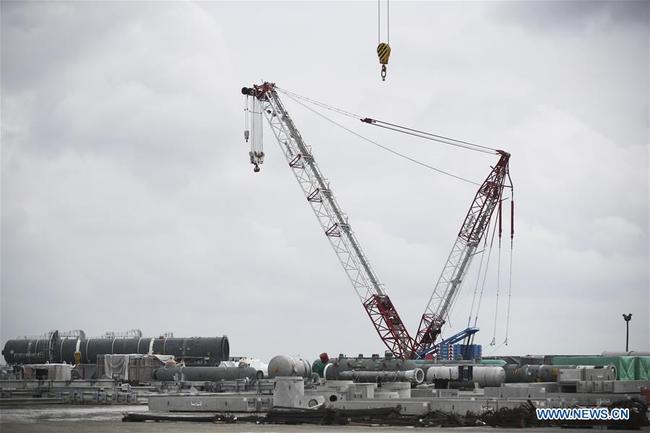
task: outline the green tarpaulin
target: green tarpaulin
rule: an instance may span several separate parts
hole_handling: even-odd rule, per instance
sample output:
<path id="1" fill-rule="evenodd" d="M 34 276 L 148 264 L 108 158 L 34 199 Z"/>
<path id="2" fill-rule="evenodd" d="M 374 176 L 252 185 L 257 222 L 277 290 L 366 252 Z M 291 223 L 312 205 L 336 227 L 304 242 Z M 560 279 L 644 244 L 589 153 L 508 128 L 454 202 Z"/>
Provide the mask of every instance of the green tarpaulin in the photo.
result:
<path id="1" fill-rule="evenodd" d="M 650 380 L 650 356 L 637 356 L 635 362 L 635 372 L 636 380 Z"/>
<path id="2" fill-rule="evenodd" d="M 588 365 L 599 366 L 614 365 L 616 368 L 618 380 L 636 380 L 637 376 L 637 365 L 636 358 L 641 358 L 641 357 L 627 356 L 609 356 L 605 357 L 601 356 L 557 356 L 553 358 L 553 365 Z M 643 365 L 647 368 L 648 364 L 647 363 Z M 645 369 L 646 373 L 647 374 L 649 370 Z M 650 358 L 650 357 L 643 357 L 644 358 Z"/>

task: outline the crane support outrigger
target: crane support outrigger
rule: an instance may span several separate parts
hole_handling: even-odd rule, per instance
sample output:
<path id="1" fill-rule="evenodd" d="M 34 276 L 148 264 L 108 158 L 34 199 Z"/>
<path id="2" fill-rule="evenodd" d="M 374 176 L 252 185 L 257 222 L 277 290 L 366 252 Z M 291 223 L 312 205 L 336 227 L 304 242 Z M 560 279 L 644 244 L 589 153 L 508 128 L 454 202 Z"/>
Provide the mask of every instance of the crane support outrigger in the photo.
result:
<path id="1" fill-rule="evenodd" d="M 458 236 L 424 312 L 415 339 L 410 336 L 395 307 L 364 253 L 350 225 L 347 217 L 341 209 L 326 179 L 322 173 L 309 147 L 304 141 L 280 99 L 274 83 L 265 83 L 242 88 L 242 94 L 256 99 L 274 134 L 287 162 L 330 243 L 380 337 L 388 349 L 398 358 L 421 358 L 435 352 L 438 337 L 457 296 L 464 277 L 478 246 L 489 226 L 493 212 L 499 205 L 499 219 L 501 215 L 501 203 L 506 177 L 509 181 L 509 153 L 492 149 L 490 153 L 498 153 L 500 158 L 476 194 L 459 232 Z M 435 137 L 439 136 L 368 118 L 358 118 L 363 122 L 410 134 L 416 132 Z M 251 149 L 251 161 L 258 172 L 264 155 L 261 149 Z M 477 332 L 478 328 L 469 328 L 445 341 L 458 342 L 462 337 Z M 466 145 L 472 144 L 453 140 Z"/>

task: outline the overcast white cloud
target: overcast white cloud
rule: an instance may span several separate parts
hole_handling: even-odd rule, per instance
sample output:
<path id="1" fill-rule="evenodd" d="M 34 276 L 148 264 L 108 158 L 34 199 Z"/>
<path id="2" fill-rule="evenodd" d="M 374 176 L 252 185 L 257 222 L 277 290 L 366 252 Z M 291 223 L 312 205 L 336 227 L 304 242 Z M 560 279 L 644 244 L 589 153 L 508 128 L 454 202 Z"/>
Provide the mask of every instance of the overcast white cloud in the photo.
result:
<path id="1" fill-rule="evenodd" d="M 243 123 L 241 87 L 268 79 L 287 89 L 359 113 L 509 150 L 517 206 L 510 344 L 495 351 L 487 345 L 492 337 L 495 302 L 494 277 L 483 300 L 480 342 L 495 353 L 592 353 L 623 349 L 625 327 L 620 313 L 633 312 L 631 348 L 650 350 L 648 135 L 650 5 L 646 2 L 579 2 L 391 3 L 391 60 L 386 83 L 380 81 L 376 55 L 376 3 L 369 3 L 9 2 L 1 2 L 2 237 L 1 340 L 58 329 L 84 329 L 90 334 L 140 327 L 147 336 L 172 331 L 178 336 L 228 334 L 233 354 L 269 358 L 275 354 L 370 353 L 384 350 L 267 130 L 267 160 L 260 174 L 253 175 L 242 136 Z M 474 188 L 392 157 L 341 131 L 287 100 L 291 114 L 320 163 L 368 255 L 407 324 L 414 329 L 474 193 Z M 487 175 L 492 159 L 349 124 L 362 133 L 444 169 L 479 181 Z M 474 276 L 470 274 L 447 331 L 462 329 L 471 303 Z M 504 340 L 505 315 L 499 314 L 496 340 Z"/>

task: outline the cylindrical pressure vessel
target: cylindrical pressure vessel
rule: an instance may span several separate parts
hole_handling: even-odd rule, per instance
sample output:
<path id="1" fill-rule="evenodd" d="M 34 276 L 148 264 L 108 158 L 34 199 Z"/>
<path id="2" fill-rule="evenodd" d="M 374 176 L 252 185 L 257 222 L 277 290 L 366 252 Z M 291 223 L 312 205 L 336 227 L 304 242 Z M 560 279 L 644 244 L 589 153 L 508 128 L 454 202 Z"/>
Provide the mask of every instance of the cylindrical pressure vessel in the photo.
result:
<path id="1" fill-rule="evenodd" d="M 226 380 L 248 379 L 252 381 L 257 378 L 257 370 L 252 367 L 234 367 L 218 366 L 216 367 L 164 367 L 154 370 L 152 375 L 154 380 L 167 381 L 207 381 L 216 382 Z"/>
<path id="2" fill-rule="evenodd" d="M 457 381 L 459 378 L 459 371 L 458 366 L 434 366 L 429 367 L 426 371 L 426 382 L 430 383 L 443 380 L 446 381 Z"/>
<path id="3" fill-rule="evenodd" d="M 420 384 L 424 381 L 425 375 L 423 369 L 416 368 L 416 369 L 404 371 L 364 371 L 350 370 L 339 372 L 338 376 L 338 380 L 352 380 L 355 382 L 369 383 L 388 382 L 410 382 L 414 384 Z"/>
<path id="4" fill-rule="evenodd" d="M 22 340 L 8 340 L 2 352 L 7 364 L 40 363 L 44 363 L 48 361 L 48 340 L 44 339 L 26 339 Z"/>
<path id="5" fill-rule="evenodd" d="M 481 387 L 498 387 L 505 382 L 506 376 L 505 370 L 501 367 L 495 366 L 474 366 L 472 370 L 473 382 L 478 384 Z"/>
<path id="6" fill-rule="evenodd" d="M 546 365 L 524 365 L 508 364 L 502 367 L 506 374 L 506 383 L 519 383 L 542 382 L 553 382 L 557 380 L 558 370 L 558 366 Z"/>
<path id="7" fill-rule="evenodd" d="M 389 354 L 385 356 L 374 355 L 371 357 L 364 357 L 362 354 L 355 358 L 341 355 L 337 358 L 329 360 L 324 369 L 323 376 L 329 380 L 336 380 L 340 372 L 347 371 L 404 371 L 413 370 L 419 367 L 414 360 L 403 360 L 396 358 Z"/>
<path id="8" fill-rule="evenodd" d="M 339 357 L 330 361 L 334 365 L 334 369 L 340 371 L 354 370 L 365 371 L 401 371 L 412 370 L 419 367 L 414 360 L 403 360 L 390 356 L 380 357 L 376 355 L 371 357 L 365 357 L 361 356 L 355 358 L 351 357 Z"/>
<path id="9" fill-rule="evenodd" d="M 551 365 L 522 365 L 508 364 L 503 366 L 506 373 L 506 382 L 511 383 L 547 382 L 555 382 L 557 379 L 558 370 L 557 366 Z"/>
<path id="10" fill-rule="evenodd" d="M 289 376 L 298 376 L 306 378 L 311 376 L 311 364 L 302 358 L 298 357 L 292 357 L 284 355 L 277 355 L 271 359 L 268 365 L 268 374 L 270 378 Z"/>
<path id="11" fill-rule="evenodd" d="M 39 338 L 31 338 L 8 340 L 5 344 L 2 354 L 8 364 L 42 363 L 53 362 L 55 350 L 58 343 L 60 341 L 58 331 L 52 331 L 47 337 Z"/>
<path id="12" fill-rule="evenodd" d="M 227 336 L 215 337 L 169 338 L 165 337 L 155 338 L 102 338 L 58 337 L 56 330 L 49 339 L 19 339 L 7 341 L 2 352 L 8 364 L 37 363 L 53 362 L 60 363 L 75 363 L 75 352 L 81 352 L 81 363 L 96 363 L 98 355 L 113 354 L 150 354 L 173 355 L 177 361 L 184 361 L 188 365 L 217 365 L 222 361 L 229 360 L 229 342 Z"/>
<path id="13" fill-rule="evenodd" d="M 290 376 L 311 377 L 311 364 L 303 358 L 284 355 L 276 355 L 269 362 L 269 377 L 271 378 L 283 376 Z"/>

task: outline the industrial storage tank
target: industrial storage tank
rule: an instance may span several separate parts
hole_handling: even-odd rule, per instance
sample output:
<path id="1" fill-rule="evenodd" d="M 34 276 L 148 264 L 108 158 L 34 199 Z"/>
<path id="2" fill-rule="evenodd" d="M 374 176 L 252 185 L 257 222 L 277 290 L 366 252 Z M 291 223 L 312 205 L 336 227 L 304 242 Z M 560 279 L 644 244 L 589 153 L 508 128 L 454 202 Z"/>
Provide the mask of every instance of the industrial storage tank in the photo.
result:
<path id="1" fill-rule="evenodd" d="M 26 339 L 24 340 L 8 340 L 2 352 L 7 363 L 8 364 L 26 364 L 30 363 L 37 364 L 42 364 L 47 362 L 50 358 L 49 351 L 50 353 L 49 341 L 45 339 Z"/>
<path id="2" fill-rule="evenodd" d="M 429 367 L 426 371 L 426 382 L 431 383 L 438 381 L 459 381 L 459 370 L 458 366 L 434 366 Z"/>
<path id="3" fill-rule="evenodd" d="M 259 374 L 258 370 L 252 367 L 228 367 L 224 366 L 210 367 L 205 366 L 197 367 L 180 367 L 174 366 L 172 367 L 166 367 L 155 369 L 152 375 L 154 380 L 165 381 L 204 381 L 217 382 L 225 380 L 250 379 L 248 380 L 262 379 Z"/>
<path id="4" fill-rule="evenodd" d="M 504 369 L 499 366 L 474 366 L 472 370 L 473 382 L 477 384 L 481 387 L 499 387 L 506 381 L 506 374 Z"/>
<path id="5" fill-rule="evenodd" d="M 34 339 L 16 339 L 7 341 L 2 352 L 7 364 L 42 363 L 75 363 L 75 353 L 79 352 L 79 362 L 85 364 L 97 363 L 97 355 L 116 354 L 145 354 L 172 355 L 178 361 L 184 361 L 186 365 L 217 365 L 221 362 L 229 359 L 229 342 L 227 336 L 217 337 L 202 337 L 180 338 L 167 337 L 149 338 L 110 338 L 60 337 L 56 330 L 48 338 Z"/>
<path id="6" fill-rule="evenodd" d="M 54 331 L 46 337 L 38 338 L 29 338 L 8 340 L 5 345 L 2 353 L 7 364 L 40 364 L 53 361 L 57 343 L 59 340 L 58 332 Z"/>
<path id="7" fill-rule="evenodd" d="M 337 380 L 351 380 L 357 383 L 379 383 L 402 382 L 409 382 L 415 385 L 423 384 L 425 378 L 425 374 L 423 370 L 419 368 L 413 370 L 393 371 L 371 371 L 349 370 L 338 372 Z"/>
<path id="8" fill-rule="evenodd" d="M 323 376 L 329 380 L 337 380 L 341 372 L 350 371 L 411 371 L 416 369 L 420 366 L 414 360 L 404 360 L 394 357 L 391 353 L 387 353 L 381 358 L 377 353 L 369 357 L 365 357 L 360 353 L 356 358 L 352 357 L 348 357 L 341 355 L 337 358 L 329 360 L 324 369 Z"/>
<path id="9" fill-rule="evenodd" d="M 311 376 L 311 363 L 299 357 L 294 357 L 283 355 L 277 355 L 270 360 L 268 366 L 268 374 L 270 378 L 289 376 L 297 376 L 306 378 Z"/>
<path id="10" fill-rule="evenodd" d="M 465 365 L 432 365 L 426 371 L 426 381 L 429 383 L 441 383 L 455 382 L 474 383 L 481 387 L 498 387 L 506 381 L 506 372 L 503 367 L 497 366 Z"/>
<path id="11" fill-rule="evenodd" d="M 518 365 L 508 364 L 502 367 L 505 370 L 507 383 L 520 383 L 543 382 L 555 382 L 557 379 L 559 370 L 557 366 L 549 365 Z"/>

